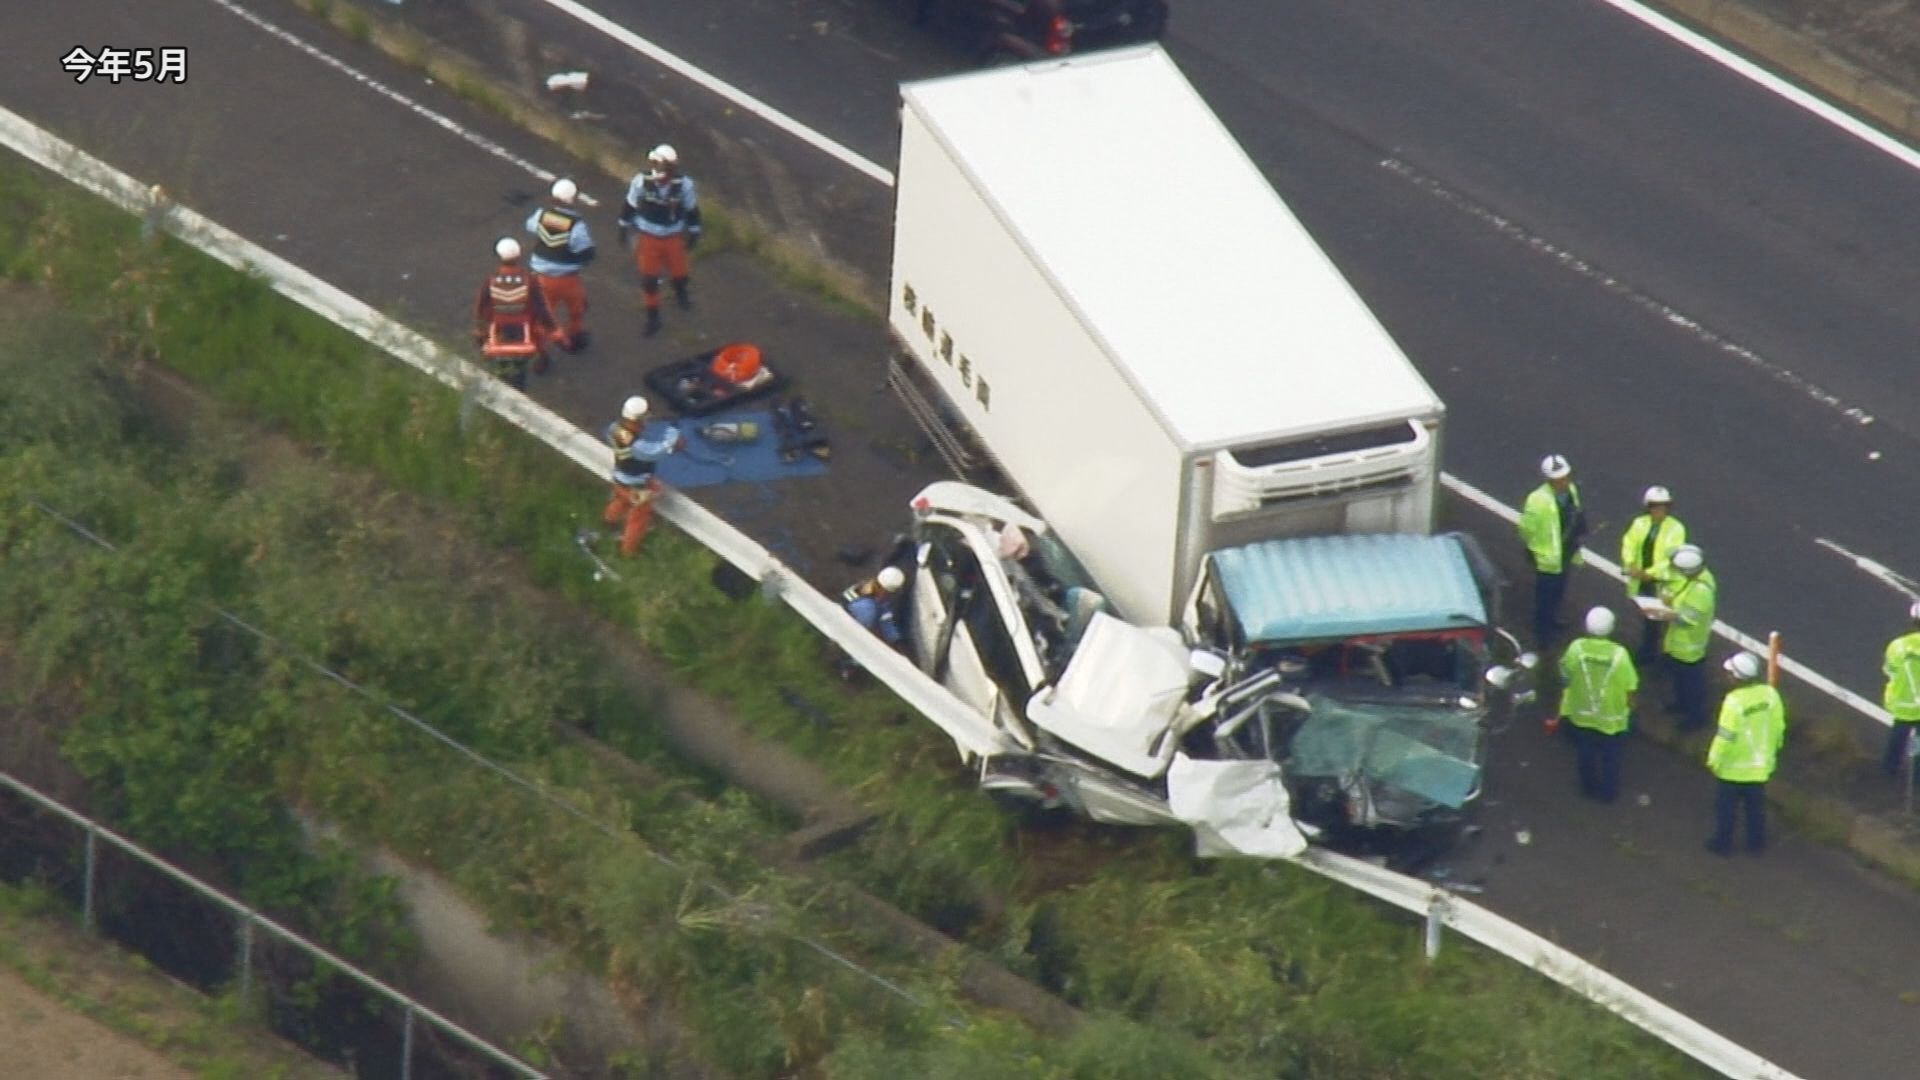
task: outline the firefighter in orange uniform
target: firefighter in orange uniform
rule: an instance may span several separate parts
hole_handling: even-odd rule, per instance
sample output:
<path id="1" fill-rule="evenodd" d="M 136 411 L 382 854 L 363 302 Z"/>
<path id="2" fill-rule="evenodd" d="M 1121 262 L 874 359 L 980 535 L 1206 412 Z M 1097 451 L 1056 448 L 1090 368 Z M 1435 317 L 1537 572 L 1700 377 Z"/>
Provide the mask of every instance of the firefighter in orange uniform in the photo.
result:
<path id="1" fill-rule="evenodd" d="M 620 234 L 624 242 L 631 228 L 639 233 L 634 249 L 636 265 L 641 281 L 646 312 L 645 335 L 652 336 L 660 327 L 660 278 L 668 276 L 681 310 L 691 309 L 689 254 L 702 235 L 701 215 L 694 180 L 679 173 L 677 153 L 670 145 L 662 144 L 650 151 L 647 170 L 632 178 L 620 221 Z"/>
<path id="2" fill-rule="evenodd" d="M 541 342 L 554 331 L 552 320 L 541 293 L 519 261 L 523 252 L 519 243 L 511 237 L 502 237 L 494 246 L 499 263 L 481 288 L 476 302 L 474 339 L 491 371 L 509 385 L 524 392 L 529 365 L 536 374 L 544 373 L 548 365 Z"/>
<path id="3" fill-rule="evenodd" d="M 632 396 L 624 403 L 620 419 L 609 425 L 604 436 L 614 455 L 611 496 L 603 511 L 603 521 L 610 526 L 623 524 L 619 552 L 624 557 L 631 557 L 637 550 L 650 526 L 654 499 L 662 489 L 655 475 L 659 461 L 684 445 L 684 436 L 672 424 L 650 436 L 644 430 L 649 404 L 644 397 Z"/>
<path id="4" fill-rule="evenodd" d="M 572 207 L 578 196 L 577 184 L 568 178 L 555 180 L 550 192 L 554 204 L 537 210 L 527 219 L 526 227 L 535 240 L 528 262 L 555 323 L 560 325 L 562 308 L 565 312 L 565 326 L 553 333 L 552 344 L 568 352 L 579 352 L 587 346 L 588 335 L 583 322 L 588 305 L 581 272 L 592 261 L 597 253 L 585 219 Z"/>

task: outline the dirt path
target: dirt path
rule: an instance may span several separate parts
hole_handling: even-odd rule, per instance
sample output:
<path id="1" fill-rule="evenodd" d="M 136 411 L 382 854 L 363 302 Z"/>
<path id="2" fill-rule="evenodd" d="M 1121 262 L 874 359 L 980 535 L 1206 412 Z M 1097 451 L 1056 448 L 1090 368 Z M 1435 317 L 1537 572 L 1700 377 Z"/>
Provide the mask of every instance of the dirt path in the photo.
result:
<path id="1" fill-rule="evenodd" d="M 4 1071 L 11 1076 L 29 1076 L 45 1080 L 120 1080 L 127 1077 L 143 1080 L 188 1080 L 195 1074 L 171 1062 L 166 1056 L 73 1010 L 27 983 L 11 971 L 0 967 L 0 1047 L 4 1047 Z"/>
<path id="2" fill-rule="evenodd" d="M 183 1080 L 203 1076 L 278 1078 L 282 1080 L 341 1080 L 342 1074 L 255 1026 L 224 1017 L 209 999 L 169 979 L 114 946 L 41 909 L 35 895 L 0 886 L 0 1080 L 122 1080 Z"/>

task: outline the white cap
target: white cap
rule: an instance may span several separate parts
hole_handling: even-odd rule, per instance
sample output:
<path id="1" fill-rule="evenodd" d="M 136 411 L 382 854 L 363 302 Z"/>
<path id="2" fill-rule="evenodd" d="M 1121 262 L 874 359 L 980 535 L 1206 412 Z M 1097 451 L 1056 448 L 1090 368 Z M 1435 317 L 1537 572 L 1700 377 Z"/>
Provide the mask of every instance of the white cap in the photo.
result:
<path id="1" fill-rule="evenodd" d="M 516 260 L 521 257 L 522 251 L 520 243 L 512 237 L 502 237 L 496 243 L 494 249 L 497 257 L 503 262 Z"/>
<path id="2" fill-rule="evenodd" d="M 623 419 L 630 420 L 639 420 L 644 418 L 649 410 L 649 404 L 646 398 L 637 395 L 627 398 L 623 405 L 621 414 Z"/>
<path id="3" fill-rule="evenodd" d="M 663 143 L 653 148 L 649 155 L 649 162 L 672 166 L 677 164 L 677 152 L 671 145 Z"/>
<path id="4" fill-rule="evenodd" d="M 1612 611 L 1605 607 L 1597 606 L 1589 610 L 1585 617 L 1585 629 L 1589 635 L 1602 638 L 1611 636 L 1616 626 L 1616 619 Z"/>
<path id="5" fill-rule="evenodd" d="M 902 588 L 905 582 L 904 572 L 896 566 L 889 565 L 880 570 L 876 578 L 877 583 L 881 588 L 891 592 L 897 591 Z"/>
<path id="6" fill-rule="evenodd" d="M 1750 652 L 1742 651 L 1728 658 L 1723 665 L 1723 669 L 1732 676 L 1743 681 L 1750 681 L 1760 677 L 1764 669 L 1763 664 L 1759 657 Z"/>
<path id="7" fill-rule="evenodd" d="M 1650 506 L 1657 504 L 1670 504 L 1673 500 L 1670 492 L 1665 486 L 1655 485 L 1647 488 L 1643 496 L 1643 503 Z"/>
<path id="8" fill-rule="evenodd" d="M 1687 544 L 1675 549 L 1670 558 L 1671 566 L 1682 573 L 1691 574 L 1698 572 L 1704 566 L 1704 556 L 1702 551 L 1697 545 Z"/>
<path id="9" fill-rule="evenodd" d="M 562 177 L 554 181 L 550 189 L 551 197 L 560 202 L 569 204 L 573 202 L 578 194 L 577 184 L 569 178 Z"/>
<path id="10" fill-rule="evenodd" d="M 1557 454 L 1551 454 L 1542 459 L 1539 466 L 1542 476 L 1549 480 L 1560 479 L 1570 476 L 1572 471 L 1570 463 L 1564 456 Z"/>

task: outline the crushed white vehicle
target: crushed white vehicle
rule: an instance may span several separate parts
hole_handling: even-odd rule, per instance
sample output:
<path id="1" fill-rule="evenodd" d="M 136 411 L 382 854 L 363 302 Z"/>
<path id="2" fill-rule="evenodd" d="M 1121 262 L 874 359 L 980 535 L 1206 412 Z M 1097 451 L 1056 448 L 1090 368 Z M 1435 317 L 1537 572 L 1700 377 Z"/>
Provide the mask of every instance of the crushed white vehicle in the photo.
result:
<path id="1" fill-rule="evenodd" d="M 1534 659 L 1494 625 L 1498 579 L 1466 536 L 1362 535 L 1270 540 L 1208 554 L 1178 627 L 1138 627 L 1111 615 L 1098 588 L 1044 522 L 1004 498 L 965 484 L 942 481 L 916 496 L 904 613 L 913 659 L 991 726 L 1005 750 L 979 758 L 981 786 L 1000 799 L 1123 825 L 1186 824 L 1195 830 L 1202 854 L 1292 855 L 1316 834 L 1336 843 L 1355 836 L 1453 828 L 1480 792 L 1490 716 L 1527 700 Z"/>

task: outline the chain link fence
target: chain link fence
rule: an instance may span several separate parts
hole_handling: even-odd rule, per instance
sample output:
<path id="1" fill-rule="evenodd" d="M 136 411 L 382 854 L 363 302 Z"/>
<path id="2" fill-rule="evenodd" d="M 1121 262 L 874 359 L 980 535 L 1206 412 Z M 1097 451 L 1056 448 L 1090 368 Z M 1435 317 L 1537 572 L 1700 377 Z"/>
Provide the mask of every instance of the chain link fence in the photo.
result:
<path id="1" fill-rule="evenodd" d="M 0 882 L 36 886 L 71 905 L 87 928 L 144 957 L 161 971 L 209 995 L 232 992 L 250 1001 L 273 1031 L 316 1056 L 370 1080 L 548 1080 L 545 1074 L 357 967 L 17 779 L 0 772 Z"/>

